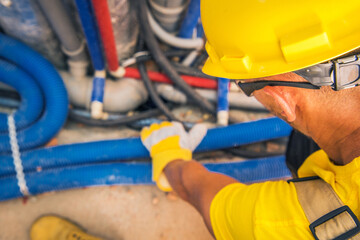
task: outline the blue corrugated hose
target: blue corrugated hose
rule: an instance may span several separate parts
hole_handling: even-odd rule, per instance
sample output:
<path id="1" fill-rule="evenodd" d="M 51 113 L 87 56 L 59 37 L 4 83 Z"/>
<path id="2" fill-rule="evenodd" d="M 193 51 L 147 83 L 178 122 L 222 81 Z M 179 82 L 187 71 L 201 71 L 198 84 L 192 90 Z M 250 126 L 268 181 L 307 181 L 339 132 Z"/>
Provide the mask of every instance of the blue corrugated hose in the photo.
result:
<path id="1" fill-rule="evenodd" d="M 31 149 L 42 145 L 48 142 L 62 127 L 67 117 L 68 105 L 68 96 L 63 81 L 51 63 L 27 46 L 22 43 L 0 33 L 0 57 L 16 65 L 34 79 L 41 89 L 46 103 L 45 106 L 45 110 L 39 120 L 30 126 L 17 132 L 18 143 L 21 150 Z M 7 132 L 6 134 L 0 134 L 0 154 L 9 153 L 11 149 Z"/>
<path id="2" fill-rule="evenodd" d="M 39 86 L 33 78 L 28 74 L 15 65 L 4 61 L 0 59 L 0 81 L 14 88 L 18 92 L 21 97 L 20 105 L 14 115 L 14 119 L 16 124 L 16 128 L 20 130 L 30 125 L 34 122 L 39 118 L 44 106 L 43 99 L 43 95 L 41 91 Z M 0 113 L 0 133 L 8 133 L 7 118 L 7 114 Z"/>
<path id="3" fill-rule="evenodd" d="M 110 140 L 95 142 L 82 143 L 58 146 L 50 148 L 39 149 L 22 153 L 23 166 L 26 173 L 33 172 L 38 168 L 45 169 L 84 164 L 90 164 L 103 162 L 120 161 L 127 161 L 139 158 L 149 157 L 149 153 L 142 144 L 140 138 L 130 138 L 126 139 Z M 278 118 L 271 118 L 256 121 L 231 125 L 227 127 L 222 127 L 210 129 L 204 139 L 196 149 L 195 152 L 201 152 L 228 148 L 256 142 L 279 138 L 289 136 L 292 128 L 286 123 Z M 0 176 L 7 176 L 15 174 L 11 156 L 0 156 Z"/>
<path id="4" fill-rule="evenodd" d="M 91 186 L 130 184 L 152 184 L 151 177 L 151 163 L 109 163 L 107 164 L 101 164 L 85 165 L 63 168 L 59 168 L 26 174 L 26 179 L 29 190 L 32 194 L 37 194 L 57 190 L 61 190 Z M 246 183 L 251 182 L 277 179 L 292 176 L 286 166 L 284 156 L 275 157 L 238 162 L 224 163 L 208 163 L 204 165 L 211 171 L 223 173 L 241 181 Z M 0 201 L 16 198 L 22 196 L 17 185 L 17 180 L 15 176 L 0 178 Z"/>

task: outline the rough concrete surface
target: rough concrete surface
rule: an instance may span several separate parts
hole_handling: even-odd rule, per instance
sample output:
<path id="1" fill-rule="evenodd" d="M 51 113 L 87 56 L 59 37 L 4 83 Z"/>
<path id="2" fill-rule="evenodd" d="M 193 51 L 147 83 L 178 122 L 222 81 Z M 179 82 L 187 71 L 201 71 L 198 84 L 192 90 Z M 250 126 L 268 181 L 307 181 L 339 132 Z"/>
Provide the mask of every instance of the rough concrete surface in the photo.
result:
<path id="1" fill-rule="evenodd" d="M 53 214 L 65 217 L 79 224 L 93 234 L 108 239 L 140 240 L 143 239 L 152 240 L 179 239 L 195 239 L 199 240 L 212 239 L 205 226 L 201 217 L 194 208 L 174 195 L 167 195 L 159 190 L 154 186 L 112 186 L 110 187 L 94 187 L 83 189 L 65 191 L 45 194 L 32 198 L 25 202 L 21 199 L 5 202 L 0 205 L 0 239 L 13 240 L 18 239 L 29 239 L 29 232 L 32 222 L 40 216 L 48 214 Z"/>

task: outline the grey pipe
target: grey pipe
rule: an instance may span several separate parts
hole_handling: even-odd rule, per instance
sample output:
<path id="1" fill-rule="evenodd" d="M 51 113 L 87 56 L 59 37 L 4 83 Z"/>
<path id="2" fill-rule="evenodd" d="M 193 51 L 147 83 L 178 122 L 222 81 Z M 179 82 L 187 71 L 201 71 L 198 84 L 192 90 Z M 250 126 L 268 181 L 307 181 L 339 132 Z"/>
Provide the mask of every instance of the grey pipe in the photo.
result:
<path id="1" fill-rule="evenodd" d="M 142 104 L 148 99 L 148 94 L 144 85 L 141 81 L 136 80 L 128 78 L 124 78 L 116 81 L 106 80 L 104 92 L 104 111 L 113 112 L 127 112 L 135 109 Z M 67 72 L 60 72 L 66 86 L 68 93 L 70 102 L 75 106 L 88 109 L 90 108 L 92 86 L 92 82 L 93 82 L 91 77 L 85 77 L 82 79 L 75 78 Z"/>
<path id="2" fill-rule="evenodd" d="M 70 16 L 68 15 L 64 5 L 61 0 L 37 0 L 44 14 L 48 20 L 52 28 L 55 32 L 57 36 L 61 43 L 63 52 L 69 57 L 69 61 L 70 68 L 75 67 L 81 68 L 82 67 L 86 69 L 88 62 L 88 58 L 85 49 L 85 42 L 79 39 L 78 34 L 74 28 L 74 24 L 71 20 Z M 80 64 L 75 65 L 79 62 Z"/>

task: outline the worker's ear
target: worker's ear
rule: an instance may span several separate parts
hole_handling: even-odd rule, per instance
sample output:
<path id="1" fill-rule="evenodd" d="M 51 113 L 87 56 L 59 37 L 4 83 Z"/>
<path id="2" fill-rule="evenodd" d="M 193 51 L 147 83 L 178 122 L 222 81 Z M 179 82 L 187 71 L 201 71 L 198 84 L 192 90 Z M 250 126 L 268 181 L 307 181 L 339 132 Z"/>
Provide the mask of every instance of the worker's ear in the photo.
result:
<path id="1" fill-rule="evenodd" d="M 295 92 L 288 88 L 284 91 L 283 87 L 279 87 L 275 86 L 273 87 L 266 87 L 264 88 L 264 92 L 271 97 L 272 97 L 280 111 L 278 111 L 284 119 L 285 119 L 290 123 L 296 120 L 296 100 L 294 99 L 295 93 Z"/>

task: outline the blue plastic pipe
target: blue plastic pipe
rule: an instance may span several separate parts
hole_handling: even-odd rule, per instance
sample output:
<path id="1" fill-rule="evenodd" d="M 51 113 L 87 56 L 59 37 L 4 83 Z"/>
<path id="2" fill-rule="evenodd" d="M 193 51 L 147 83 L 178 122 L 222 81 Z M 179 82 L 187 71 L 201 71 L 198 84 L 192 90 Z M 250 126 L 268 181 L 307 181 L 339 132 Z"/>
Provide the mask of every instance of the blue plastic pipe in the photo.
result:
<path id="1" fill-rule="evenodd" d="M 44 104 L 43 101 L 43 95 L 38 84 L 36 82 L 32 77 L 15 65 L 4 61 L 0 59 L 0 81 L 14 88 L 18 92 L 21 97 L 20 105 L 14 115 L 16 129 L 20 130 L 27 127 L 36 121 L 40 116 L 42 112 Z M 0 113 L 0 133 L 4 133 L 8 134 L 7 118 L 7 114 Z"/>
<path id="2" fill-rule="evenodd" d="M 101 48 L 101 43 L 99 37 L 98 31 L 96 25 L 95 18 L 92 12 L 90 0 L 76 0 L 75 2 L 77 7 L 79 16 L 81 21 L 81 23 L 86 39 L 90 55 L 94 69 L 100 71 L 104 70 L 105 66 Z"/>
<path id="3" fill-rule="evenodd" d="M 116 161 L 127 161 L 139 158 L 149 158 L 149 153 L 142 144 L 140 138 L 127 138 L 129 139 L 110 140 L 58 146 L 50 148 L 44 148 L 22 153 L 23 166 L 26 173 L 35 172 L 39 169 L 50 169 L 60 167 L 87 164 L 101 163 Z M 196 149 L 195 152 L 201 152 L 234 147 L 246 144 L 289 136 L 292 129 L 288 124 L 278 118 L 271 118 L 251 122 L 236 124 L 225 127 L 210 129 L 204 139 Z M 0 156 L 0 176 L 7 176 L 15 174 L 11 156 Z"/>
<path id="4" fill-rule="evenodd" d="M 92 10 L 92 6 L 89 0 L 76 0 L 75 2 L 77 7 L 82 26 L 87 42 L 91 58 L 92 63 L 95 71 L 105 71 L 105 65 L 104 58 L 102 52 L 101 43 L 95 19 L 95 15 L 94 15 Z M 98 102 L 102 103 L 103 101 L 104 89 L 105 85 L 105 81 L 104 77 L 95 76 L 93 80 L 93 85 L 91 101 L 94 102 Z"/>
<path id="5" fill-rule="evenodd" d="M 196 29 L 199 21 L 200 15 L 200 0 L 191 0 L 189 4 L 187 12 L 185 16 L 179 32 L 178 36 L 182 38 L 193 38 L 194 29 Z"/>
<path id="6" fill-rule="evenodd" d="M 59 168 L 30 173 L 25 176 L 29 191 L 33 194 L 38 194 L 50 191 L 54 191 L 92 186 L 134 184 L 153 184 L 151 177 L 151 163 L 109 163 L 107 164 L 97 164 L 76 166 L 64 168 Z M 222 163 L 210 163 L 204 164 L 210 171 L 219 172 L 225 174 L 245 183 L 262 181 L 290 177 L 291 175 L 286 166 L 284 156 L 236 162 Z M 2 201 L 22 196 L 17 185 L 17 180 L 15 176 L 0 178 L 0 200 Z"/>
<path id="7" fill-rule="evenodd" d="M 228 111 L 229 109 L 228 95 L 229 91 L 229 79 L 223 78 L 219 78 L 218 81 L 218 103 L 217 110 L 220 111 Z"/>
<path id="8" fill-rule="evenodd" d="M 27 46 L 22 43 L 0 33 L 0 57 L 18 66 L 32 78 L 34 79 L 41 89 L 46 103 L 45 106 L 45 110 L 40 119 L 30 126 L 22 130 L 18 131 L 17 136 L 18 143 L 21 150 L 31 149 L 42 145 L 48 142 L 62 127 L 67 117 L 68 105 L 68 96 L 63 82 L 60 76 L 50 62 Z M 0 134 L 0 154 L 9 153 L 11 149 L 8 134 Z"/>
<path id="9" fill-rule="evenodd" d="M 91 102 L 97 101 L 102 103 L 103 102 L 104 94 L 105 82 L 105 78 L 103 77 L 99 77 L 95 76 L 93 80 L 93 85 L 92 89 Z"/>
<path id="10" fill-rule="evenodd" d="M 218 124 L 226 126 L 227 124 L 228 126 L 229 110 L 229 103 L 228 99 L 229 87 L 229 79 L 223 78 L 219 78 L 218 81 L 218 90 L 217 92 L 218 96 L 217 115 Z"/>

